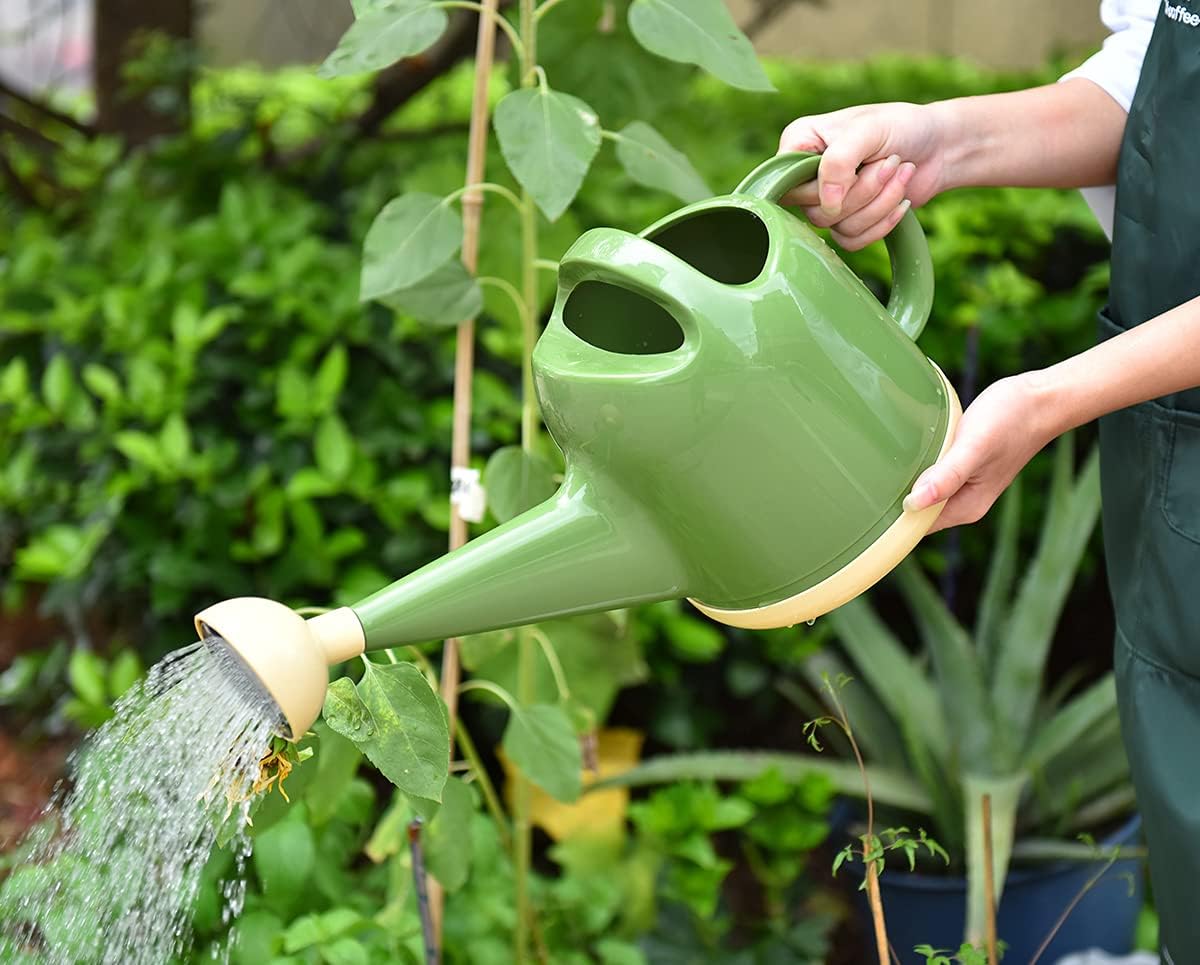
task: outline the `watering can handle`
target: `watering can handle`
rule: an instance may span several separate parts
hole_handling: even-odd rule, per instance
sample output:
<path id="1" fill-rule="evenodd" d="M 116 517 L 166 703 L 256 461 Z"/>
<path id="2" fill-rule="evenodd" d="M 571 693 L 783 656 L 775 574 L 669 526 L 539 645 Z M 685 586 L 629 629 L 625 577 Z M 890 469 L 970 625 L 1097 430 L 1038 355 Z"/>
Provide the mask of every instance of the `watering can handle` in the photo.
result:
<path id="1" fill-rule="evenodd" d="M 887 309 L 905 333 L 915 341 L 922 332 L 931 311 L 934 287 L 933 266 L 925 237 L 914 213 L 910 209 L 885 239 L 890 258 L 893 282 Z M 821 155 L 801 152 L 777 155 L 760 165 L 741 182 L 734 192 L 777 203 L 791 190 L 816 178 Z"/>

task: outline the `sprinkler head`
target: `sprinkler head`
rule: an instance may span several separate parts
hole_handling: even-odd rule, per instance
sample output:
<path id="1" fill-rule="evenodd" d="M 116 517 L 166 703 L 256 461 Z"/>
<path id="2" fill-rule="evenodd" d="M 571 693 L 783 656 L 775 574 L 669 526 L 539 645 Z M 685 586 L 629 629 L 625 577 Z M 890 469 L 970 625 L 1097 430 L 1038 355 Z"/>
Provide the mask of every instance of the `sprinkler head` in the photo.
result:
<path id="1" fill-rule="evenodd" d="M 285 721 L 284 738 L 297 741 L 308 730 L 321 711 L 328 683 L 328 667 L 362 653 L 365 645 L 363 630 L 356 614 L 348 607 L 332 610 L 307 620 L 285 605 L 264 598 L 244 597 L 232 599 L 210 606 L 195 616 L 195 626 L 200 637 L 218 636 L 238 655 L 251 673 L 275 702 Z"/>

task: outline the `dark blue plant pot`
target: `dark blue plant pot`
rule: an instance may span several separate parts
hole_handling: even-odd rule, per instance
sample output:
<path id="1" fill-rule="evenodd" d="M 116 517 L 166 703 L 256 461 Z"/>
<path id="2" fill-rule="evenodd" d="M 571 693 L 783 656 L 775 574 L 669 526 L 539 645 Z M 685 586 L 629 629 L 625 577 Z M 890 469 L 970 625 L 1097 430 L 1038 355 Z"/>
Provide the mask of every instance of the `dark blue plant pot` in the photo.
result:
<path id="1" fill-rule="evenodd" d="M 925 960 L 912 950 L 922 944 L 957 951 L 965 929 L 966 881 L 963 877 L 942 877 L 889 870 L 879 879 L 889 938 L 903 965 L 917 965 Z M 1062 862 L 1012 870 L 1008 876 L 997 916 L 997 936 L 1009 946 L 1003 960 L 1010 965 L 1027 965 L 1060 916 L 1099 868 L 1098 864 Z M 1119 859 L 1081 900 L 1040 960 L 1038 965 L 1054 965 L 1061 957 L 1095 948 L 1115 955 L 1131 952 L 1137 919 L 1143 903 L 1143 877 L 1140 859 Z M 1137 815 L 1103 843 L 1107 846 L 1131 846 L 1139 842 L 1141 823 Z M 865 930 L 870 935 L 870 918 L 864 897 L 860 904 Z M 1131 895 L 1130 876 L 1134 884 Z"/>

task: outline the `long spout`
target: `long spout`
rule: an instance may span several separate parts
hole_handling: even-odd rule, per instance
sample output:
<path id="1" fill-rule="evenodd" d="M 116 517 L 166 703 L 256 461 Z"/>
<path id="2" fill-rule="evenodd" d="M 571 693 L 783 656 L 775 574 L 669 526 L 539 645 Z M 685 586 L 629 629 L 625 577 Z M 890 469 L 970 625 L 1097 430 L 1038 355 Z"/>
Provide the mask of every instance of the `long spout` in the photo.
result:
<path id="1" fill-rule="evenodd" d="M 622 493 L 606 486 L 601 497 L 594 481 L 583 483 L 569 477 L 558 495 L 352 606 L 362 625 L 368 650 L 528 624 L 566 615 L 607 610 L 686 595 L 685 567 L 642 509 Z"/>

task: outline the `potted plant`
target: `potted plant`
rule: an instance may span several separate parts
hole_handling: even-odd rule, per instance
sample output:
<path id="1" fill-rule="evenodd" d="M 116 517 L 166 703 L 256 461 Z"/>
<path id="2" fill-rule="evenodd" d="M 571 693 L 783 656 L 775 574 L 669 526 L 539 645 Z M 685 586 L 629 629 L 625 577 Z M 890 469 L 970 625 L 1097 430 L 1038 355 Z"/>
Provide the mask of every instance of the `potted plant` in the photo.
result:
<path id="1" fill-rule="evenodd" d="M 960 939 L 981 940 L 986 916 L 982 799 L 990 799 L 995 894 L 1000 902 L 999 931 L 1011 961 L 1027 962 L 1097 869 L 1089 848 L 1062 839 L 1126 819 L 1109 844 L 1130 844 L 1137 833 L 1133 793 L 1119 731 L 1114 680 L 1111 672 L 1069 698 L 1064 687 L 1044 689 L 1043 675 L 1054 631 L 1100 510 L 1098 459 L 1093 451 L 1076 474 L 1069 438 L 1058 444 L 1037 547 L 1018 580 L 1019 483 L 1001 501 L 996 542 L 973 627 L 961 625 L 914 560 L 904 562 L 889 581 L 901 590 L 916 624 L 922 648 L 913 653 L 883 620 L 866 594 L 828 615 L 840 643 L 810 656 L 803 670 L 815 688 L 824 680 L 854 678 L 839 694 L 865 760 L 871 795 L 878 806 L 926 827 L 954 859 L 950 874 L 884 874 L 881 885 L 891 942 L 908 962 L 917 943 L 957 948 Z M 774 767 L 787 775 L 822 770 L 847 794 L 864 794 L 864 784 L 853 765 L 809 756 L 727 752 L 659 758 L 618 778 L 624 784 L 652 783 L 685 775 L 736 778 Z M 1101 887 L 1091 888 L 1072 913 L 1072 929 L 1060 932 L 1044 958 L 1131 940 L 1140 903 L 1139 891 L 1107 882 L 1137 868 L 1133 861 L 1121 859 L 1110 868 Z M 1011 860 L 1031 859 L 1031 866 L 1010 869 Z"/>

